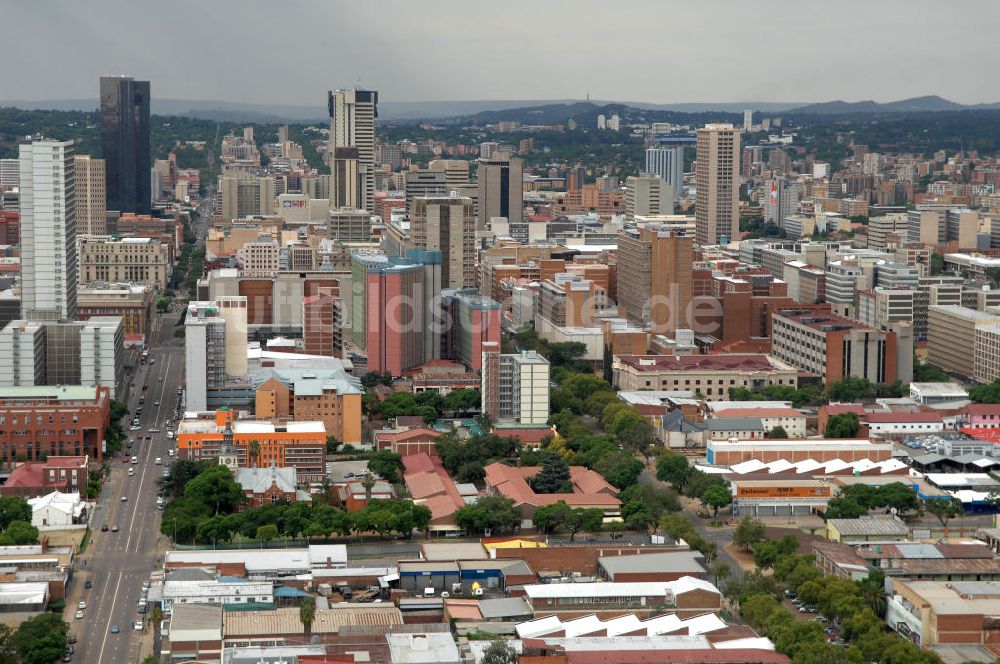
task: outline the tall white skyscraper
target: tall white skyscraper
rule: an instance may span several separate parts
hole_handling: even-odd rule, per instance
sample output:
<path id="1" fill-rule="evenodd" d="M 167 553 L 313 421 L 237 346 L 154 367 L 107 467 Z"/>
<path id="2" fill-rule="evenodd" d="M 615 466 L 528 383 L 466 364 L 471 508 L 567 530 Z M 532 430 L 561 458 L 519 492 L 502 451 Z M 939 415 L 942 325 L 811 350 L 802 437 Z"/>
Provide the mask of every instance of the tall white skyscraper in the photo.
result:
<path id="1" fill-rule="evenodd" d="M 753 114 L 752 109 L 745 109 L 743 113 L 743 132 L 749 132 L 752 126 Z"/>
<path id="2" fill-rule="evenodd" d="M 374 127 L 377 116 L 378 91 L 352 89 L 330 91 L 328 99 L 328 108 L 331 120 L 329 151 L 331 157 L 336 154 L 337 148 L 357 148 L 358 171 L 363 199 L 361 207 L 370 213 L 373 212 L 375 151 L 376 147 Z"/>
<path id="3" fill-rule="evenodd" d="M 36 320 L 74 319 L 76 315 L 76 301 L 78 277 L 75 218 L 75 180 L 73 142 L 41 139 L 22 143 L 19 147 L 20 172 L 21 264 L 22 311 L 24 318 Z"/>
<path id="4" fill-rule="evenodd" d="M 657 175 L 673 189 L 674 201 L 680 201 L 683 184 L 683 173 L 684 149 L 681 145 L 676 147 L 659 147 L 649 148 L 645 151 L 646 163 L 645 172 Z"/>

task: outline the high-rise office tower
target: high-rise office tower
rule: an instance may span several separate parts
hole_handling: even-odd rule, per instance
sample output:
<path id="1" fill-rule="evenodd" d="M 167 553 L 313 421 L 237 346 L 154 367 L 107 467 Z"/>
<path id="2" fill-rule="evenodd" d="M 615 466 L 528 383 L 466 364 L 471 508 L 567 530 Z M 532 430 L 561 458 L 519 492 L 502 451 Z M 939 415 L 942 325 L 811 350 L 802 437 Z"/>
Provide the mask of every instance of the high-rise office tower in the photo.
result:
<path id="1" fill-rule="evenodd" d="M 130 77 L 100 77 L 100 100 L 102 156 L 105 160 L 107 209 L 138 214 L 151 214 L 151 185 L 150 170 L 152 166 L 150 140 L 150 81 L 137 81 Z"/>
<path id="2" fill-rule="evenodd" d="M 20 173 L 20 208 L 22 311 L 25 319 L 40 320 L 75 319 L 78 275 L 76 244 L 73 142 L 41 139 L 22 143 L 19 147 Z"/>
<path id="3" fill-rule="evenodd" d="M 364 193 L 359 172 L 359 150 L 354 147 L 342 147 L 334 149 L 330 165 L 331 169 L 329 198 L 331 207 L 336 208 L 344 207 L 357 208 L 361 206 Z"/>
<path id="4" fill-rule="evenodd" d="M 93 159 L 87 155 L 75 155 L 74 160 L 76 201 L 75 206 L 76 227 L 78 235 L 102 235 L 107 233 L 106 198 L 106 171 L 104 159 Z"/>
<path id="5" fill-rule="evenodd" d="M 492 217 L 505 217 L 512 223 L 522 223 L 523 203 L 523 162 L 517 158 L 509 159 L 480 159 L 478 163 L 478 230 L 486 229 Z"/>
<path id="6" fill-rule="evenodd" d="M 410 224 L 410 236 L 414 246 L 426 249 L 439 250 L 442 254 L 441 282 L 443 288 L 474 288 L 476 284 L 475 214 L 471 198 L 455 196 L 420 196 L 414 198 Z"/>
<path id="7" fill-rule="evenodd" d="M 676 329 L 689 327 L 692 322 L 688 311 L 692 300 L 693 240 L 689 224 L 661 224 L 649 223 L 623 229 L 618 236 L 618 302 L 620 315 L 644 326 L 650 326 L 655 333 L 673 334 Z"/>
<path id="8" fill-rule="evenodd" d="M 435 171 L 444 171 L 446 175 L 446 183 L 450 186 L 466 184 L 469 182 L 469 161 L 465 160 L 451 159 L 436 159 L 429 162 L 428 166 L 428 170 Z"/>
<path id="9" fill-rule="evenodd" d="M 18 187 L 19 181 L 19 168 L 18 159 L 0 159 L 0 190 L 4 190 Z"/>
<path id="10" fill-rule="evenodd" d="M 697 130 L 696 201 L 696 240 L 701 245 L 711 245 L 736 239 L 739 227 L 739 187 L 740 141 L 739 131 L 731 124 L 709 124 Z"/>
<path id="11" fill-rule="evenodd" d="M 414 199 L 418 197 L 448 195 L 447 174 L 444 170 L 427 170 L 408 171 L 405 174 L 405 197 L 407 214 L 412 218 L 414 213 L 413 206 Z"/>
<path id="12" fill-rule="evenodd" d="M 354 147 L 358 152 L 358 175 L 363 196 L 359 206 L 369 212 L 373 212 L 374 191 L 375 141 L 375 121 L 377 117 L 378 91 L 352 89 L 330 91 L 328 99 L 328 108 L 331 119 L 329 153 L 335 157 L 337 148 Z"/>
<path id="13" fill-rule="evenodd" d="M 625 205 L 626 219 L 630 222 L 634 220 L 636 215 L 648 216 L 649 215 L 672 214 L 674 207 L 674 197 L 671 187 L 661 178 L 657 175 L 646 173 L 642 173 L 638 175 L 626 177 Z"/>
<path id="14" fill-rule="evenodd" d="M 674 201 L 680 200 L 683 184 L 684 149 L 681 145 L 677 147 L 659 147 L 649 148 L 645 151 L 646 163 L 645 172 L 657 175 L 672 188 Z"/>
<path id="15" fill-rule="evenodd" d="M 753 113 L 752 109 L 745 109 L 743 112 L 743 132 L 749 132 L 752 126 Z"/>
<path id="16" fill-rule="evenodd" d="M 783 176 L 779 176 L 771 180 L 768 185 L 768 195 L 764 204 L 764 211 L 765 221 L 783 228 L 785 219 L 796 214 L 803 194 L 804 188 L 801 182 Z"/>

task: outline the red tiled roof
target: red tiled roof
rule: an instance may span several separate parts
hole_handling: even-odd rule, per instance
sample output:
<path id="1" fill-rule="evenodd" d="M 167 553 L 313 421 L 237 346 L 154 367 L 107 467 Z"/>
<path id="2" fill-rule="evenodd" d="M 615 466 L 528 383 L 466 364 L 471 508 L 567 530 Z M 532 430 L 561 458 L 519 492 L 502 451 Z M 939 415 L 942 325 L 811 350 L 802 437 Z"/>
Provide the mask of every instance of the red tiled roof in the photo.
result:
<path id="1" fill-rule="evenodd" d="M 860 416 L 865 414 L 863 407 L 859 404 L 828 404 L 821 407 L 827 415 L 831 416 L 839 414 L 850 413 L 855 413 Z"/>
<path id="2" fill-rule="evenodd" d="M 505 427 L 501 425 L 494 426 L 493 433 L 500 436 L 517 438 L 521 443 L 535 443 L 540 442 L 554 433 L 553 427 L 548 426 L 528 427 Z"/>
<path id="3" fill-rule="evenodd" d="M 714 355 L 694 355 L 688 356 L 666 355 L 622 355 L 617 357 L 620 363 L 641 372 L 646 371 L 652 372 L 669 370 L 674 371 L 738 370 L 749 371 L 768 371 L 776 368 L 769 357 L 763 354 L 718 354 Z"/>
<path id="4" fill-rule="evenodd" d="M 434 440 L 441 435 L 439 432 L 428 427 L 419 427 L 400 431 L 379 431 L 375 433 L 375 440 L 394 443 L 410 441 L 416 439 L 423 441 L 430 440 Z"/>
<path id="5" fill-rule="evenodd" d="M 540 506 L 553 504 L 561 500 L 572 506 L 605 507 L 620 506 L 620 502 L 614 495 L 597 491 L 609 488 L 617 494 L 617 491 L 598 476 L 596 480 L 585 475 L 591 473 L 598 475 L 593 471 L 578 467 L 571 467 L 571 477 L 576 493 L 537 494 L 525 480 L 540 472 L 541 467 L 514 467 L 499 463 L 492 463 L 485 467 L 487 484 L 508 498 L 514 501 L 515 505 L 526 504 Z"/>
<path id="6" fill-rule="evenodd" d="M 903 422 L 926 423 L 938 423 L 942 422 L 942 418 L 940 414 L 927 412 L 893 412 L 881 413 L 865 413 L 862 420 L 869 423 L 888 423 Z"/>
<path id="7" fill-rule="evenodd" d="M 38 487 L 45 486 L 44 475 L 44 471 L 42 466 L 34 463 L 25 463 L 13 469 L 8 479 L 3 485 L 7 487 Z"/>
<path id="8" fill-rule="evenodd" d="M 404 482 L 409 492 L 419 503 L 427 506 L 432 511 L 432 519 L 436 521 L 447 518 L 464 506 L 465 502 L 454 483 L 438 460 L 434 459 L 425 453 L 403 456 L 404 470 Z"/>
<path id="9" fill-rule="evenodd" d="M 1000 415 L 1000 404 L 975 404 L 969 404 L 960 410 L 960 412 L 970 415 Z"/>
<path id="10" fill-rule="evenodd" d="M 417 454 L 402 456 L 402 462 L 404 466 L 404 474 L 434 471 L 434 463 L 431 457 L 426 453 L 419 453 Z"/>

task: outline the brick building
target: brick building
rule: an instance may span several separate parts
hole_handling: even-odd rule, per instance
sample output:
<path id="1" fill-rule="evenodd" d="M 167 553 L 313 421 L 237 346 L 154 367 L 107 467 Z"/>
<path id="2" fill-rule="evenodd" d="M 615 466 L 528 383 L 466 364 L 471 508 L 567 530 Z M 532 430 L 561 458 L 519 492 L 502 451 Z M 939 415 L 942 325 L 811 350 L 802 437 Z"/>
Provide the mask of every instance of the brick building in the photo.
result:
<path id="1" fill-rule="evenodd" d="M 85 320 L 99 316 L 115 316 L 122 318 L 126 343 L 133 341 L 144 341 L 148 339 L 153 318 L 154 292 L 150 286 L 124 283 L 126 284 L 95 284 L 77 290 L 77 320 Z"/>
<path id="2" fill-rule="evenodd" d="M 103 459 L 103 443 L 110 423 L 111 396 L 109 388 L 82 386 L 55 386 L 51 387 L 0 387 L 0 461 L 9 464 L 18 461 L 36 461 L 48 456 L 89 456 L 99 462 Z"/>
<path id="3" fill-rule="evenodd" d="M 217 459 L 221 462 L 223 453 L 233 456 L 225 460 L 226 465 L 244 468 L 274 463 L 277 467 L 295 467 L 300 481 L 307 483 L 322 483 L 325 473 L 327 431 L 322 421 L 300 421 L 279 423 L 255 420 L 238 421 L 230 410 L 220 410 L 213 413 L 201 414 L 197 417 L 182 420 L 177 429 L 177 451 L 179 458 L 196 460 Z M 253 447 L 257 448 L 256 458 L 252 459 L 250 453 Z"/>
<path id="4" fill-rule="evenodd" d="M 700 394 L 708 401 L 727 400 L 732 387 L 751 389 L 772 385 L 798 386 L 798 372 L 795 368 L 776 358 L 761 354 L 679 355 L 620 355 L 614 357 L 613 368 L 614 383 L 622 391 L 657 390 L 689 390 Z"/>
<path id="5" fill-rule="evenodd" d="M 297 474 L 295 468 L 279 468 L 273 465 L 262 468 L 238 468 L 235 473 L 235 481 L 240 484 L 246 499 L 240 510 L 250 508 L 261 507 L 265 505 L 283 503 L 294 503 L 302 500 L 311 501 L 310 495 L 306 492 L 298 490 Z"/>
<path id="6" fill-rule="evenodd" d="M 259 419 L 278 420 L 319 421 L 324 424 L 327 434 L 335 437 L 343 444 L 359 444 L 361 440 L 361 399 L 363 390 L 358 379 L 348 375 L 341 369 L 289 369 L 267 369 L 255 376 L 255 413 Z"/>
<path id="7" fill-rule="evenodd" d="M 61 493 L 85 492 L 89 478 L 89 456 L 51 456 L 43 461 L 22 463 L 14 468 L 6 482 L 0 486 L 0 496 L 17 496 L 25 498 L 39 497 L 57 491 Z"/>

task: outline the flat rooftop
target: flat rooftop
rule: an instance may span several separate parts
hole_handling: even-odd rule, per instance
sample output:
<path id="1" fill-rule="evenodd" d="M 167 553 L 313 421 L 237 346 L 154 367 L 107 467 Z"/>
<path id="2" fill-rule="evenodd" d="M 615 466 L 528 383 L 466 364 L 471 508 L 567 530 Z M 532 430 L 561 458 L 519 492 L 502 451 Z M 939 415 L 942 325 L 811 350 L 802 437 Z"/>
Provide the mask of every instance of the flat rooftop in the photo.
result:
<path id="1" fill-rule="evenodd" d="M 781 370 L 794 371 L 794 368 L 778 359 L 765 354 L 718 354 L 716 355 L 693 355 L 687 356 L 665 355 L 622 355 L 615 357 L 620 364 L 640 372 L 658 372 L 667 371 L 690 372 L 719 371 L 745 371 L 752 372 Z"/>

